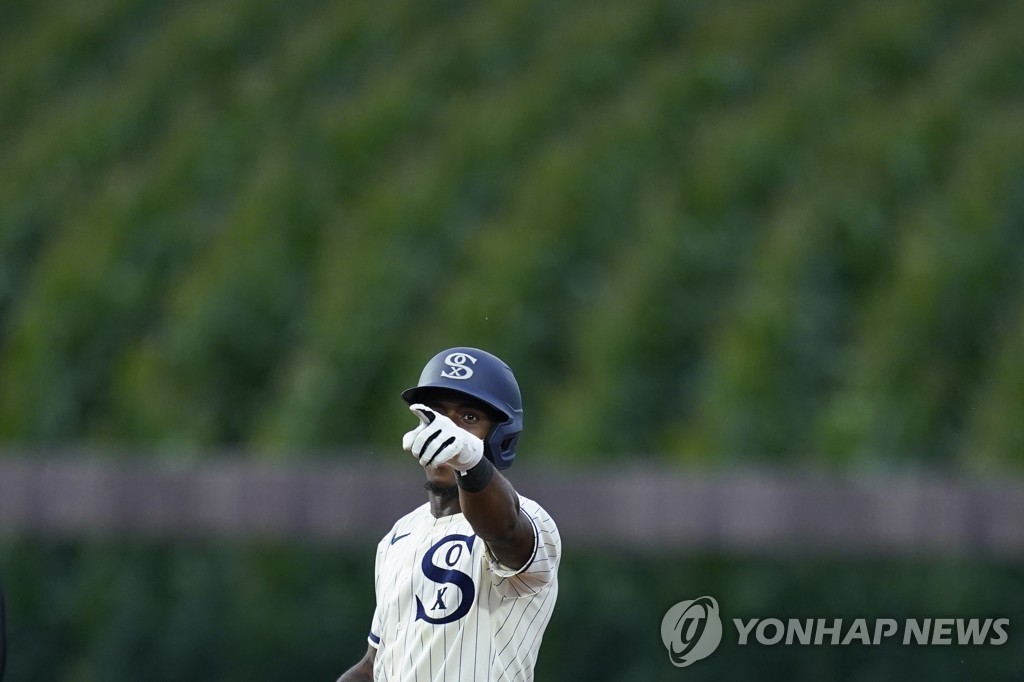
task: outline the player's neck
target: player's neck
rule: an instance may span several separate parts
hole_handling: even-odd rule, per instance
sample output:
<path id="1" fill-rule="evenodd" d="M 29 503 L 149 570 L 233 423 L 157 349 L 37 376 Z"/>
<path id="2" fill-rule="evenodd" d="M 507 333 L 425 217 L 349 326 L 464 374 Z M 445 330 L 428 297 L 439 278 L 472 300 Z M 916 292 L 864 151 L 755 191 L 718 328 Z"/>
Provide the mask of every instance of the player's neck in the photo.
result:
<path id="1" fill-rule="evenodd" d="M 461 512 L 458 488 L 454 486 L 447 487 L 434 484 L 428 482 L 424 487 L 427 491 L 431 514 L 436 518 L 452 515 Z"/>
<path id="2" fill-rule="evenodd" d="M 431 514 L 436 518 L 440 518 L 454 514 L 461 513 L 461 508 L 457 497 L 453 500 L 447 499 L 442 499 L 431 496 L 429 501 Z"/>

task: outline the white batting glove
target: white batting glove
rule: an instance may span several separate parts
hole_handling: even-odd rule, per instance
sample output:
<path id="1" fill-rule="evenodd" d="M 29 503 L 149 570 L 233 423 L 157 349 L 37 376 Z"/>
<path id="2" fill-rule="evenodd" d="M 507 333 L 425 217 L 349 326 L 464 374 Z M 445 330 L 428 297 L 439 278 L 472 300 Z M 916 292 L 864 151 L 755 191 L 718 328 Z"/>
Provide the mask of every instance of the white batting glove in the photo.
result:
<path id="1" fill-rule="evenodd" d="M 422 404 L 410 405 L 410 409 L 422 422 L 414 429 L 405 434 L 403 438 L 403 449 L 414 455 L 423 467 L 447 464 L 458 471 L 466 471 L 476 465 L 483 457 L 483 440 L 459 427 L 447 417 Z"/>

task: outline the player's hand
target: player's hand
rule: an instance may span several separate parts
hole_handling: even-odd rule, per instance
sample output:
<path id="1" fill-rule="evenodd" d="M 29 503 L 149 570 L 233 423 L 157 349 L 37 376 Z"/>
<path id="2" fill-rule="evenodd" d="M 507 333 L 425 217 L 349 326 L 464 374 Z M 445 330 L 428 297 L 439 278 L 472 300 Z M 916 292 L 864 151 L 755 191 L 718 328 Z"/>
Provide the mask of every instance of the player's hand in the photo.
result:
<path id="1" fill-rule="evenodd" d="M 420 425 L 403 436 L 403 449 L 414 455 L 423 467 L 447 464 L 458 471 L 466 471 L 479 463 L 483 456 L 484 443 L 481 439 L 459 427 L 447 417 L 422 404 L 410 405 L 410 409 L 420 420 Z"/>

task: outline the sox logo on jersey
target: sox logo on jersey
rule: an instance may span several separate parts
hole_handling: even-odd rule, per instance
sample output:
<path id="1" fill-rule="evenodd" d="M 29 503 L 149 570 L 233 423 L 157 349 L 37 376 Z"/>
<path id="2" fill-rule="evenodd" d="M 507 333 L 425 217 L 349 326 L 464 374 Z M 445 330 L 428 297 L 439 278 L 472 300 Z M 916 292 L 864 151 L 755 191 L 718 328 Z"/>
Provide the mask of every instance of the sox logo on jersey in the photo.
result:
<path id="1" fill-rule="evenodd" d="M 439 625 L 453 622 L 465 616 L 471 608 L 475 595 L 475 587 L 472 577 L 461 571 L 454 569 L 462 557 L 464 548 L 471 553 L 477 536 L 471 535 L 452 534 L 446 536 L 431 546 L 422 559 L 421 568 L 425 577 L 439 586 L 431 610 L 446 610 L 445 596 L 450 586 L 457 588 L 461 595 L 458 607 L 452 613 L 439 617 L 430 617 L 420 598 L 416 597 L 416 620 L 422 620 L 428 623 Z M 441 549 L 448 545 L 441 558 L 444 567 L 438 566 L 435 560 Z"/>

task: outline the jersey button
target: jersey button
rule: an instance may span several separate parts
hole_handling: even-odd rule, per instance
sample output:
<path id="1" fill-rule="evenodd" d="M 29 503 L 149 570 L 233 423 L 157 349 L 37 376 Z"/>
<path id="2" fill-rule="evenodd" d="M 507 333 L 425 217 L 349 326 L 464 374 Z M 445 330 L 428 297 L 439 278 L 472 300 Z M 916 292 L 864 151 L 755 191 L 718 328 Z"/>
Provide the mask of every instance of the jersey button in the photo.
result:
<path id="1" fill-rule="evenodd" d="M 403 629 L 404 625 L 402 622 L 398 622 L 396 626 L 396 628 L 399 632 L 400 631 Z"/>

